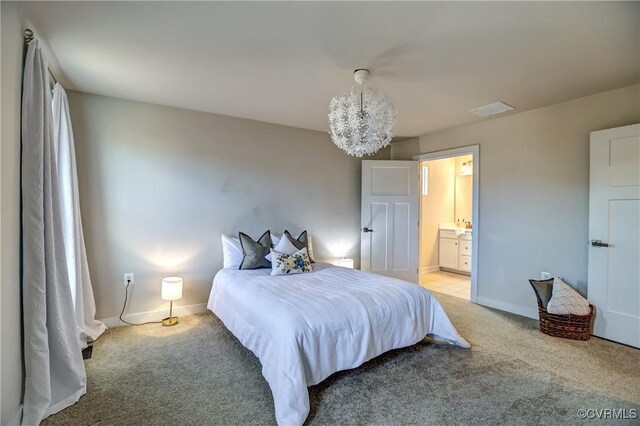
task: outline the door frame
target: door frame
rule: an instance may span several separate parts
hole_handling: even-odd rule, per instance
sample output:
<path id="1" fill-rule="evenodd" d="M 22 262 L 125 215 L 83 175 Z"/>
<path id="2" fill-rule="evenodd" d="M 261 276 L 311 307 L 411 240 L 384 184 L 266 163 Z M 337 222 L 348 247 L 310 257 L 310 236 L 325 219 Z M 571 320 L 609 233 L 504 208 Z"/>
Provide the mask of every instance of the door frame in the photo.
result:
<path id="1" fill-rule="evenodd" d="M 464 155 L 471 155 L 473 163 L 473 170 L 472 174 L 473 178 L 472 223 L 472 259 L 471 278 L 470 301 L 477 304 L 478 270 L 479 231 L 480 227 L 479 212 L 479 184 L 480 144 L 461 147 L 425 153 L 413 156 L 413 160 L 422 161 L 442 159 Z M 419 202 L 420 208 L 423 203 Z"/>

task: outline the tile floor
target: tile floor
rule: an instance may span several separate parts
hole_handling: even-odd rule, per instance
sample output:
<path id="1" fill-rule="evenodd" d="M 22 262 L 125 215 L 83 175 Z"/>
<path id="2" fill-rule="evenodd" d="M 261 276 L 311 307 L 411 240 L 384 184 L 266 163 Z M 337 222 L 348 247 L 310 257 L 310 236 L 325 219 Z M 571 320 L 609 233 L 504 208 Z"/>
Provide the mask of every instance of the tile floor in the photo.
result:
<path id="1" fill-rule="evenodd" d="M 467 300 L 470 300 L 470 276 L 442 271 L 437 271 L 421 274 L 419 281 L 420 285 L 430 290 L 442 293 Z"/>

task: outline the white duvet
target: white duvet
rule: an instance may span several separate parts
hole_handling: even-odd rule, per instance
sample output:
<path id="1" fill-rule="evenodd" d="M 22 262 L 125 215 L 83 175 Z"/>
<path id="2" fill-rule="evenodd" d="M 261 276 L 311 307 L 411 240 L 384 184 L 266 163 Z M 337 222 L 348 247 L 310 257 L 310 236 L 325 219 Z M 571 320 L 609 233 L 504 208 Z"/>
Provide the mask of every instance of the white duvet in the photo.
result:
<path id="1" fill-rule="evenodd" d="M 302 425 L 309 412 L 308 386 L 317 384 L 335 372 L 353 368 L 389 350 L 414 345 L 428 334 L 468 349 L 469 344 L 458 334 L 439 303 L 429 291 L 415 284 L 366 272 L 316 263 L 313 272 L 288 276 L 269 276 L 270 269 L 246 270 L 224 269 L 216 274 L 208 303 L 208 307 L 242 343 L 258 357 L 262 365 L 262 372 L 273 393 L 276 417 L 279 425 Z"/>

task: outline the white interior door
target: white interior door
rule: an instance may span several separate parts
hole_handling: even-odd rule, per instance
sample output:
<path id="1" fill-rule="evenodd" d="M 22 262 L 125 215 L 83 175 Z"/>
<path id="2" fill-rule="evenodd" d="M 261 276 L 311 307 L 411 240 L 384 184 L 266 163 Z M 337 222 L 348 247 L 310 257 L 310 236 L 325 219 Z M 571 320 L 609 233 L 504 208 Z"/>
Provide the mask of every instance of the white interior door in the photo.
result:
<path id="1" fill-rule="evenodd" d="M 363 160 L 362 165 L 361 265 L 364 270 L 417 283 L 418 277 L 418 213 L 419 209 L 418 184 L 418 161 Z"/>
<path id="2" fill-rule="evenodd" d="M 640 348 L 640 124 L 599 131 L 591 133 L 589 237 L 588 296 L 591 302 L 596 308 L 594 328 L 594 335 Z"/>

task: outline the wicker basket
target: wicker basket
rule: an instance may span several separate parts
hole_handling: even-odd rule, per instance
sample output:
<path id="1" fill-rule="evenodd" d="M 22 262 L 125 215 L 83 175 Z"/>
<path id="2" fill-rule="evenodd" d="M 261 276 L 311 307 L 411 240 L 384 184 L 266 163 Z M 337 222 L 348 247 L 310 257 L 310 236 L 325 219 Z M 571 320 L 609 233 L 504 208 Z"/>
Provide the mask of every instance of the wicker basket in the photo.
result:
<path id="1" fill-rule="evenodd" d="M 542 333 L 552 336 L 576 340 L 581 340 L 585 341 L 590 339 L 591 330 L 594 311 L 593 305 L 590 305 L 590 313 L 586 315 L 575 315 L 571 314 L 567 315 L 550 314 L 543 308 L 540 300 L 538 298 L 539 323 L 540 329 Z"/>

